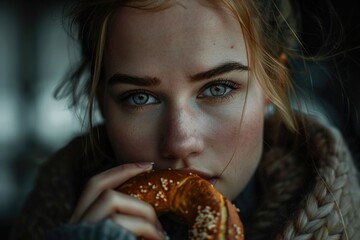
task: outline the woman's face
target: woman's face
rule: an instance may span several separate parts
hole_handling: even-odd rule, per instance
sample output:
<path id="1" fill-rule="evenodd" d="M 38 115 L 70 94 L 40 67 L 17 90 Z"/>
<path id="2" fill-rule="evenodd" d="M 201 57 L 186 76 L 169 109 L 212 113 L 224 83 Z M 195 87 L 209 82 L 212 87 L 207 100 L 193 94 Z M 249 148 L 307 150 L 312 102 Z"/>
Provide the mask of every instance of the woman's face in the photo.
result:
<path id="1" fill-rule="evenodd" d="M 255 171 L 262 153 L 263 137 L 263 125 L 266 101 L 262 90 L 254 78 L 249 79 L 249 70 L 246 47 L 240 25 L 232 15 L 200 1 L 188 0 L 162 11 L 152 12 L 126 8 L 122 8 L 117 11 L 109 26 L 105 51 L 104 68 L 105 72 L 103 97 L 99 99 L 105 119 L 108 134 L 117 159 L 122 162 L 154 162 L 157 169 L 186 169 L 194 171 L 214 184 L 217 189 L 231 200 L 239 194 Z"/>

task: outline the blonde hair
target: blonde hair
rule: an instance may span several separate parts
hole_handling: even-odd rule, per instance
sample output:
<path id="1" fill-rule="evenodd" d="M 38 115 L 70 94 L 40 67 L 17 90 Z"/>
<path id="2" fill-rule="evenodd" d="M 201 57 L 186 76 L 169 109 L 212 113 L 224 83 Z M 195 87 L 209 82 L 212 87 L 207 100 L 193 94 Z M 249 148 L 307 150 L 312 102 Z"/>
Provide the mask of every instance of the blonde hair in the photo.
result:
<path id="1" fill-rule="evenodd" d="M 284 122 L 287 127 L 293 131 L 297 131 L 297 124 L 291 104 L 290 97 L 294 95 L 296 100 L 295 88 L 289 76 L 288 70 L 281 60 L 281 55 L 288 56 L 293 56 L 297 49 L 299 39 L 296 34 L 298 27 L 299 18 L 293 11 L 289 0 L 284 0 L 274 1 L 248 0 L 240 1 L 222 0 L 223 4 L 230 9 L 237 18 L 243 30 L 246 43 L 250 51 L 251 57 L 250 65 L 253 73 L 263 89 L 269 100 L 274 104 L 276 116 L 280 122 Z"/>
<path id="2" fill-rule="evenodd" d="M 237 19 L 242 28 L 251 57 L 250 59 L 251 73 L 257 78 L 267 97 L 275 105 L 275 114 L 279 123 L 283 122 L 292 131 L 297 131 L 297 124 L 291 104 L 290 97 L 295 92 L 293 84 L 290 79 L 287 67 L 281 62 L 280 57 L 283 52 L 287 56 L 291 56 L 295 53 L 298 40 L 296 36 L 298 25 L 298 17 L 293 11 L 289 0 L 272 0 L 268 1 L 258 0 L 225 0 L 217 1 L 211 0 L 212 4 L 229 9 Z M 93 125 L 93 116 L 97 93 L 102 73 L 102 60 L 107 30 L 108 22 L 114 10 L 122 6 L 131 7 L 152 11 L 157 11 L 168 7 L 177 2 L 172 0 L 105 0 L 101 1 L 91 0 L 81 0 L 70 6 L 69 11 L 71 19 L 70 24 L 70 29 L 75 31 L 81 46 L 82 60 L 70 77 L 60 84 L 55 93 L 57 97 L 69 96 L 71 100 L 71 105 L 76 106 L 83 101 L 87 104 L 86 108 L 90 129 Z M 92 144 L 95 138 L 90 137 Z"/>

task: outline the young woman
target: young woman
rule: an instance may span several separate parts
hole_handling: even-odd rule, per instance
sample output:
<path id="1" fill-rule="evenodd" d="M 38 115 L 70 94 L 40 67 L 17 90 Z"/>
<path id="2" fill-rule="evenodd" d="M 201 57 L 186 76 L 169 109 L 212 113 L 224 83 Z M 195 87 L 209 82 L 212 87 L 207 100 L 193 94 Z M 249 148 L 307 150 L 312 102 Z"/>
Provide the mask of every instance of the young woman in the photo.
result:
<path id="1" fill-rule="evenodd" d="M 12 238 L 41 239 L 48 235 L 52 239 L 133 239 L 140 237 L 151 239 L 165 239 L 164 227 L 172 239 L 182 239 L 175 222 L 160 221 L 149 204 L 113 190 L 130 178 L 149 169 L 184 169 L 193 171 L 209 181 L 238 207 L 246 229 L 245 239 L 359 239 L 360 229 L 360 190 L 353 161 L 339 133 L 331 126 L 292 110 L 289 99 L 293 89 L 286 66 L 286 60 L 295 49 L 297 25 L 288 1 L 225 0 L 221 1 L 199 0 L 157 1 L 98 1 L 84 0 L 76 2 L 73 12 L 74 22 L 77 26 L 83 55 L 82 63 L 67 84 L 68 94 L 77 97 L 79 93 L 87 96 L 90 126 L 95 104 L 99 107 L 105 123 L 91 129 L 88 135 L 76 139 L 54 156 L 41 170 L 37 184 L 26 205 Z M 87 73 L 89 77 L 82 86 L 81 81 Z"/>

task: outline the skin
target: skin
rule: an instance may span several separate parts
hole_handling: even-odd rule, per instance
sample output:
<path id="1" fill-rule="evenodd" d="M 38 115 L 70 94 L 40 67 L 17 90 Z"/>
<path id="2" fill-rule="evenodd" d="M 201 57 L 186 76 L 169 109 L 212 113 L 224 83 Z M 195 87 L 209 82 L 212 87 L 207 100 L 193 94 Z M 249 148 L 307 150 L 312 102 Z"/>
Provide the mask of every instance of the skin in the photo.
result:
<path id="1" fill-rule="evenodd" d="M 189 169 L 195 171 L 214 184 L 217 189 L 230 199 L 234 199 L 244 188 L 253 174 L 259 162 L 262 151 L 264 118 L 267 101 L 262 90 L 257 81 L 248 70 L 248 55 L 240 25 L 228 12 L 215 8 L 204 1 L 184 0 L 168 9 L 156 12 L 147 12 L 135 9 L 123 8 L 116 11 L 109 26 L 104 58 L 104 74 L 103 85 L 99 100 L 110 141 L 117 159 L 122 165 L 93 177 L 83 192 L 73 216 L 71 222 L 85 221 L 96 222 L 108 217 L 137 235 L 155 239 L 163 239 L 161 227 L 153 210 L 148 204 L 111 190 L 131 177 L 153 167 L 159 169 Z M 236 63 L 226 71 L 210 76 L 201 74 L 226 63 Z"/>

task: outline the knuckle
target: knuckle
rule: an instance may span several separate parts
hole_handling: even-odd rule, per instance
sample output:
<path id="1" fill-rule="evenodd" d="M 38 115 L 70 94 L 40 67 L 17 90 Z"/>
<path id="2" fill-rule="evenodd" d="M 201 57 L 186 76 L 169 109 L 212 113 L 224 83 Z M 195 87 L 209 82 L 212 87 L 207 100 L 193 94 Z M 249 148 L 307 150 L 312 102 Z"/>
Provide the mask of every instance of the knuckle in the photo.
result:
<path id="1" fill-rule="evenodd" d="M 130 177 L 135 170 L 136 174 L 136 169 L 133 164 L 123 164 L 107 170 L 91 177 L 88 181 L 86 185 L 87 189 L 105 189 L 107 185 L 116 179 L 118 179 L 120 175 L 125 177 L 130 174 Z"/>
<path id="2" fill-rule="evenodd" d="M 102 184 L 101 185 L 102 181 L 102 177 L 99 173 L 98 175 L 92 176 L 88 181 L 86 185 L 86 188 L 91 189 L 97 189 L 101 188 Z"/>
<path id="3" fill-rule="evenodd" d="M 117 224 L 118 225 L 123 227 L 127 229 L 139 237 L 145 237 L 145 239 L 159 239 L 158 231 L 155 224 L 154 224 L 150 222 L 146 219 L 140 217 L 136 217 L 129 215 L 120 215 L 116 213 L 113 213 L 108 216 L 110 220 Z"/>
<path id="4" fill-rule="evenodd" d="M 149 205 L 148 212 L 148 213 L 150 217 L 153 221 L 157 220 L 157 215 L 154 209 L 151 205 Z"/>
<path id="5" fill-rule="evenodd" d="M 150 223 L 144 219 L 139 219 L 138 226 L 138 233 L 142 235 L 156 231 L 156 230 L 155 226 Z"/>
<path id="6" fill-rule="evenodd" d="M 107 201 L 112 200 L 115 196 L 115 194 L 113 190 L 111 189 L 106 189 L 101 193 L 100 197 L 102 200 Z"/>
<path id="7" fill-rule="evenodd" d="M 157 221 L 157 214 L 153 206 L 147 202 L 144 201 L 139 199 L 135 198 L 132 197 L 132 201 L 134 201 L 134 203 L 147 219 L 151 220 L 152 222 Z"/>
<path id="8" fill-rule="evenodd" d="M 118 218 L 117 214 L 113 213 L 109 215 L 109 219 L 114 222 L 118 222 Z"/>

